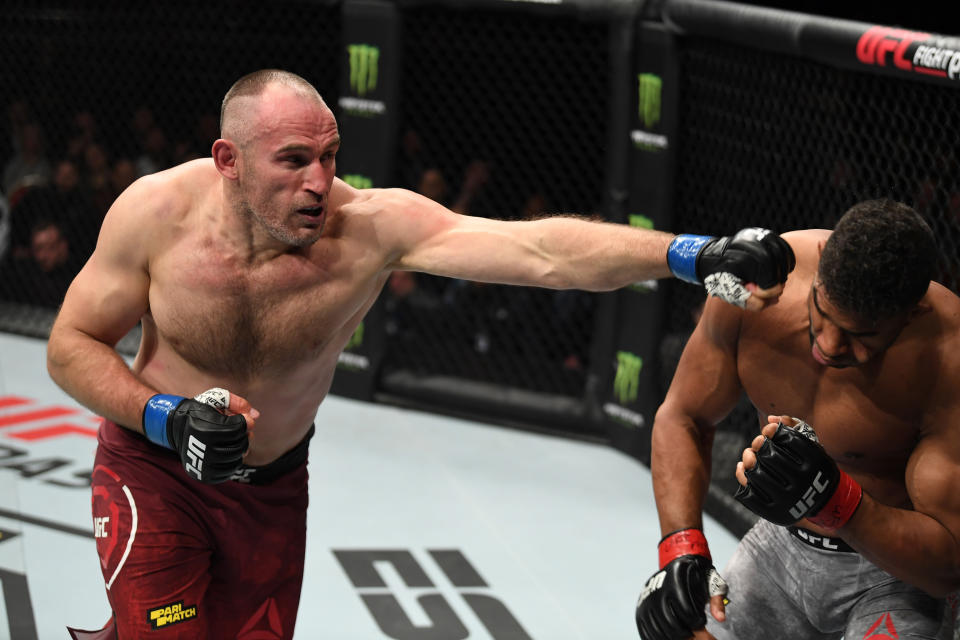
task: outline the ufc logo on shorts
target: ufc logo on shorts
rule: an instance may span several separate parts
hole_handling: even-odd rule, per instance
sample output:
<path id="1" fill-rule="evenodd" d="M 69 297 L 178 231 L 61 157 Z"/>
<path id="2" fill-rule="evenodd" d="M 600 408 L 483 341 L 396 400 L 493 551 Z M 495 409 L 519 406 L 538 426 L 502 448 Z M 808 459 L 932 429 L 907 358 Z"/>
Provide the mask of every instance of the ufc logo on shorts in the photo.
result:
<path id="1" fill-rule="evenodd" d="M 829 487 L 829 481 L 822 481 L 822 472 L 818 472 L 811 486 L 806 491 L 803 496 L 790 510 L 790 515 L 799 520 L 807 510 L 814 504 L 816 496 L 824 492 Z"/>
<path id="2" fill-rule="evenodd" d="M 108 536 L 108 533 L 106 527 L 110 519 L 109 515 L 102 517 L 94 517 L 94 534 L 95 538 L 104 538 Z"/>
<path id="3" fill-rule="evenodd" d="M 187 454 L 189 461 L 184 465 L 187 472 L 193 474 L 199 481 L 202 477 L 202 470 L 204 454 L 206 447 L 204 443 L 200 441 L 194 436 L 190 434 L 188 442 L 188 450 Z"/>
<path id="4" fill-rule="evenodd" d="M 463 640 L 470 637 L 470 632 L 447 598 L 443 595 L 411 552 L 404 549 L 375 549 L 371 550 L 333 550 L 334 554 L 383 634 L 398 640 Z M 489 586 L 458 549 L 429 549 L 429 554 L 433 562 L 443 573 L 459 597 L 468 607 L 494 640 L 532 640 L 504 603 L 489 593 Z"/>

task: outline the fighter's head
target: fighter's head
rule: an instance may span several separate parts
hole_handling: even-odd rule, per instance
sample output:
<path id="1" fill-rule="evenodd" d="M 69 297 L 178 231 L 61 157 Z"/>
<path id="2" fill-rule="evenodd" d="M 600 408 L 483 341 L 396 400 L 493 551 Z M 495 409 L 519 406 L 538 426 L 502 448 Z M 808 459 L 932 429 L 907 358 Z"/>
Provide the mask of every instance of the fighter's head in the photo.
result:
<path id="1" fill-rule="evenodd" d="M 812 286 L 809 303 L 810 331 L 814 358 L 827 366 L 842 367 L 863 364 L 888 348 L 913 316 L 935 273 L 937 249 L 931 229 L 917 213 L 907 205 L 889 200 L 873 200 L 857 204 L 845 213 L 822 248 L 817 275 Z"/>
<path id="2" fill-rule="evenodd" d="M 258 223 L 274 238 L 288 245 L 305 246 L 320 238 L 328 209 L 328 196 L 335 174 L 335 157 L 340 141 L 336 120 L 314 87 L 300 76 L 282 70 L 266 69 L 249 74 L 236 82 L 226 94 L 221 109 L 221 138 L 214 143 L 213 156 L 219 170 L 228 181 L 232 197 L 242 211 Z"/>

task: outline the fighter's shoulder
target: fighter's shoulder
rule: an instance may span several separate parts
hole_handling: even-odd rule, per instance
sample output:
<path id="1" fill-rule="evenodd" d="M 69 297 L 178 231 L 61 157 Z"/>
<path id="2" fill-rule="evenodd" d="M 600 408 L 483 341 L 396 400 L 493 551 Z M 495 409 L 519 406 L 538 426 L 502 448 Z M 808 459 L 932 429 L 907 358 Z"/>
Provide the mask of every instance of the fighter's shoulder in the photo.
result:
<path id="1" fill-rule="evenodd" d="M 921 319 L 926 319 L 942 336 L 940 342 L 945 355 L 949 354 L 949 361 L 954 364 L 957 371 L 958 378 L 960 378 L 960 359 L 954 355 L 960 351 L 960 298 L 951 290 L 942 284 L 934 281 L 930 285 L 924 299 L 920 304 L 929 306 L 933 313 L 921 315 Z M 929 315 L 928 319 L 923 317 Z"/>
<path id="2" fill-rule="evenodd" d="M 798 263 L 802 261 L 807 262 L 812 258 L 814 263 L 818 262 L 818 254 L 819 246 L 826 242 L 832 232 L 827 229 L 804 229 L 790 231 L 780 234 L 783 239 L 791 246 L 797 258 Z"/>
<path id="3" fill-rule="evenodd" d="M 158 224 L 174 223 L 187 214 L 197 201 L 209 195 L 211 187 L 219 183 L 219 175 L 211 159 L 198 159 L 161 171 L 141 177 L 124 190 L 117 199 L 107 215 L 113 218 L 121 218 L 152 229 Z"/>
<path id="4" fill-rule="evenodd" d="M 443 206 L 415 192 L 400 188 L 382 188 L 356 189 L 337 179 L 331 189 L 330 196 L 331 206 L 334 212 L 344 218 L 356 221 L 372 216 L 379 228 L 389 227 L 395 224 L 406 226 L 415 223 L 442 218 L 450 212 Z"/>

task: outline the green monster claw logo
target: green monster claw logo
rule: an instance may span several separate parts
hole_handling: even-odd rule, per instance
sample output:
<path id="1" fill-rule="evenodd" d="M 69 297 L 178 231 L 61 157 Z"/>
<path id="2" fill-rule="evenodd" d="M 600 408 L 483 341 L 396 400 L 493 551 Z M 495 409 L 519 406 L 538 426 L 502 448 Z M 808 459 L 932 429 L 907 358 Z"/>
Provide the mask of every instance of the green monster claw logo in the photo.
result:
<path id="1" fill-rule="evenodd" d="M 639 117 L 645 129 L 649 130 L 659 123 L 661 115 L 662 80 L 658 75 L 647 73 L 640 73 L 638 77 L 639 90 L 638 105 Z"/>
<path id="2" fill-rule="evenodd" d="M 624 351 L 617 351 L 617 367 L 614 384 L 614 393 L 621 405 L 635 402 L 638 396 L 639 378 L 643 363 L 642 358 L 632 353 Z"/>
<path id="3" fill-rule="evenodd" d="M 361 347 L 363 343 L 364 331 L 364 323 L 361 321 L 344 348 L 346 350 Z"/>
<path id="4" fill-rule="evenodd" d="M 358 174 L 346 174 L 342 176 L 343 181 L 349 185 L 357 189 L 368 189 L 373 187 L 372 179 L 366 176 Z"/>
<path id="5" fill-rule="evenodd" d="M 654 229 L 654 222 L 649 218 L 639 214 L 629 214 L 629 226 L 647 229 Z"/>
<path id="6" fill-rule="evenodd" d="M 368 44 L 351 44 L 346 47 L 349 55 L 350 77 L 350 88 L 357 96 L 362 97 L 377 88 L 378 74 L 379 48 Z"/>

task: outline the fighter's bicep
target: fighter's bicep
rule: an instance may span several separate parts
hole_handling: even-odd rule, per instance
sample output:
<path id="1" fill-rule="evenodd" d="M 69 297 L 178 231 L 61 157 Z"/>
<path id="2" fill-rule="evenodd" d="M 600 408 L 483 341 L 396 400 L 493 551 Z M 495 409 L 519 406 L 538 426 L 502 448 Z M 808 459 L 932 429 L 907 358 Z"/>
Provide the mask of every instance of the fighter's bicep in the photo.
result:
<path id="1" fill-rule="evenodd" d="M 712 425 L 724 418 L 735 406 L 742 392 L 737 366 L 737 345 L 742 311 L 712 298 L 706 302 L 703 314 L 684 349 L 665 401 L 683 407 L 685 413 Z"/>
<path id="2" fill-rule="evenodd" d="M 960 495 L 955 488 L 960 485 L 960 438 L 956 434 L 958 424 L 954 420 L 949 428 L 921 438 L 909 459 L 905 476 L 906 487 L 914 509 L 935 519 L 950 532 L 955 539 L 960 541 Z"/>
<path id="3" fill-rule="evenodd" d="M 109 344 L 114 344 L 134 326 L 148 309 L 149 280 L 147 255 L 150 239 L 143 237 L 144 229 L 130 216 L 125 216 L 115 205 L 104 221 L 95 251 L 69 287 L 54 328 L 65 328 L 80 331 Z"/>

